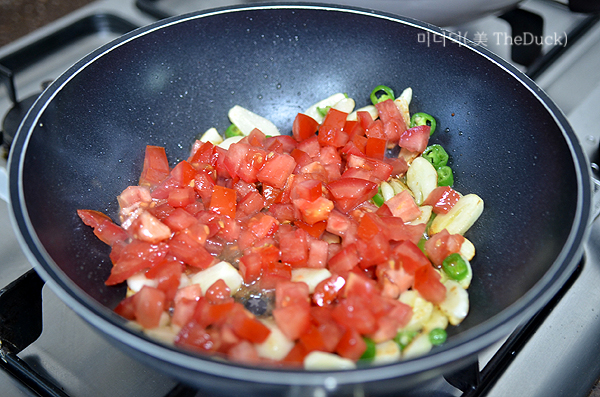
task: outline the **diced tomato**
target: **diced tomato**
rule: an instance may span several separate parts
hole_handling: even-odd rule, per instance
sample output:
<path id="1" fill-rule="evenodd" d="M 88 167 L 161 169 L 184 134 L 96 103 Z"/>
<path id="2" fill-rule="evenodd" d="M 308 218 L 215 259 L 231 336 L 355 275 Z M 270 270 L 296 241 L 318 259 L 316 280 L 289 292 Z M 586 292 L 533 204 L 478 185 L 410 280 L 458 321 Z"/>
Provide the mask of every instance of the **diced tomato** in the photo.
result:
<path id="1" fill-rule="evenodd" d="M 343 212 L 347 212 L 353 209 L 361 203 L 372 198 L 377 192 L 378 186 L 376 183 L 356 178 L 344 178 L 332 182 L 327 185 L 327 187 L 331 194 L 337 207 Z"/>
<path id="2" fill-rule="evenodd" d="M 144 210 L 132 215 L 133 220 L 129 224 L 127 230 L 134 238 L 151 243 L 157 243 L 166 240 L 171 236 L 171 232 L 170 228 L 149 212 Z"/>
<path id="3" fill-rule="evenodd" d="M 293 306 L 280 307 L 273 310 L 273 316 L 278 327 L 287 338 L 291 340 L 296 340 L 308 330 L 310 326 L 310 312 L 308 306 L 301 306 L 295 305 Z"/>
<path id="4" fill-rule="evenodd" d="M 319 123 L 311 117 L 306 115 L 302 113 L 298 113 L 293 123 L 292 130 L 293 136 L 298 142 L 303 141 L 315 135 L 317 130 L 319 126 Z"/>
<path id="5" fill-rule="evenodd" d="M 286 135 L 277 135 L 275 136 L 267 137 L 264 144 L 265 148 L 271 151 L 275 151 L 279 153 L 284 153 L 289 154 L 297 147 L 298 143 L 293 137 Z M 282 150 L 274 150 L 272 146 L 277 145 Z"/>
<path id="6" fill-rule="evenodd" d="M 205 298 L 209 304 L 217 304 L 224 303 L 233 299 L 231 296 L 231 290 L 228 286 L 223 279 L 219 279 L 211 285 L 205 292 Z"/>
<path id="7" fill-rule="evenodd" d="M 265 163 L 256 176 L 259 181 L 270 185 L 280 189 L 283 188 L 288 178 L 294 170 L 296 163 L 293 157 L 286 154 L 272 153 L 269 154 Z"/>
<path id="8" fill-rule="evenodd" d="M 307 165 L 312 162 L 312 160 L 308 154 L 303 151 L 296 148 L 295 147 L 290 154 L 294 159 L 296 163 L 296 167 L 294 171 L 296 173 L 298 173 L 300 168 L 301 168 Z"/>
<path id="9" fill-rule="evenodd" d="M 457 203 L 460 198 L 460 194 L 450 187 L 448 186 L 441 186 L 434 189 L 428 196 L 423 203 L 423 205 L 429 205 L 433 206 L 433 212 L 437 214 L 444 214 L 448 213 L 453 206 Z"/>
<path id="10" fill-rule="evenodd" d="M 257 213 L 265 207 L 265 201 L 262 195 L 256 191 L 250 191 L 238 202 L 236 216 L 244 215 L 249 216 Z"/>
<path id="11" fill-rule="evenodd" d="M 191 164 L 184 160 L 182 160 L 175 166 L 171 172 L 171 175 L 173 179 L 180 187 L 189 186 L 194 179 L 197 172 L 198 172 Z"/>
<path id="12" fill-rule="evenodd" d="M 339 293 L 342 288 L 346 283 L 346 281 L 342 276 L 333 275 L 332 276 L 324 280 L 317 284 L 313 293 L 312 297 L 312 301 L 318 306 L 330 306 L 337 297 Z"/>
<path id="13" fill-rule="evenodd" d="M 429 140 L 430 132 L 430 126 L 426 125 L 422 125 L 420 126 L 416 126 L 406 130 L 400 136 L 398 143 L 401 147 L 413 152 L 422 153 L 426 148 Z"/>
<path id="14" fill-rule="evenodd" d="M 263 264 L 260 254 L 256 252 L 252 252 L 245 255 L 240 258 L 239 267 L 240 273 L 247 284 L 251 283 L 258 280 L 262 276 Z"/>
<path id="15" fill-rule="evenodd" d="M 123 242 L 129 238 L 127 232 L 117 225 L 106 215 L 100 212 L 92 210 L 77 210 L 77 213 L 84 223 L 94 229 L 94 234 L 103 242 L 111 246 L 118 242 Z"/>
<path id="16" fill-rule="evenodd" d="M 296 228 L 290 225 L 280 225 L 278 234 L 279 244 L 281 255 L 281 260 L 284 262 L 289 264 L 293 267 L 302 267 L 308 259 L 308 249 L 306 232 L 302 229 Z"/>
<path id="17" fill-rule="evenodd" d="M 374 333 L 370 335 L 371 339 L 376 343 L 384 342 L 391 339 L 397 335 L 398 329 L 402 328 L 408 324 L 412 316 L 413 311 L 411 307 L 395 299 L 390 299 L 386 301 L 391 307 L 386 310 L 383 315 L 377 318 L 377 329 Z"/>
<path id="18" fill-rule="evenodd" d="M 441 231 L 431 236 L 425 243 L 425 251 L 430 260 L 436 267 L 440 268 L 445 258 L 449 255 L 460 251 L 460 249 L 465 240 L 463 236 L 459 234 L 450 234 L 445 228 Z"/>
<path id="19" fill-rule="evenodd" d="M 145 286 L 133 296 L 133 302 L 136 321 L 145 328 L 154 328 L 159 325 L 162 314 L 165 310 L 166 297 L 164 292 L 156 288 L 148 286 Z"/>
<path id="20" fill-rule="evenodd" d="M 304 230 L 310 235 L 315 238 L 320 238 L 325 230 L 327 225 L 327 221 L 325 220 L 319 221 L 312 224 L 309 224 L 300 220 L 294 220 L 294 224 L 300 228 Z"/>
<path id="21" fill-rule="evenodd" d="M 145 269 L 151 268 L 161 263 L 165 258 L 169 249 L 168 245 L 164 243 L 152 244 L 138 240 L 134 240 L 123 247 L 118 256 L 118 261 L 113 264 L 110 276 L 105 283 L 107 285 L 115 285 L 120 283 L 137 273 Z"/>
<path id="22" fill-rule="evenodd" d="M 250 145 L 257 147 L 263 147 L 267 138 L 263 132 L 256 128 L 254 128 L 247 137 L 247 140 Z"/>
<path id="23" fill-rule="evenodd" d="M 329 259 L 328 266 L 331 272 L 336 274 L 345 275 L 355 267 L 360 261 L 357 250 L 355 245 L 349 244 L 343 248 Z"/>
<path id="24" fill-rule="evenodd" d="M 342 336 L 335 350 L 341 357 L 347 358 L 353 360 L 358 360 L 363 355 L 367 348 L 366 343 L 361 336 L 357 331 L 351 328 L 347 328 L 345 332 Z"/>
<path id="25" fill-rule="evenodd" d="M 135 308 L 133 302 L 133 295 L 125 298 L 115 307 L 114 312 L 128 320 L 135 321 Z"/>
<path id="26" fill-rule="evenodd" d="M 247 341 L 241 341 L 228 349 L 228 357 L 233 361 L 248 364 L 256 363 L 260 362 L 260 358 L 254 344 Z"/>
<path id="27" fill-rule="evenodd" d="M 171 231 L 176 232 L 190 227 L 198 222 L 196 218 L 191 214 L 185 210 L 181 208 L 176 208 L 167 215 L 163 221 L 163 223 L 169 227 Z"/>
<path id="28" fill-rule="evenodd" d="M 366 136 L 369 138 L 376 138 L 384 140 L 388 140 L 388 138 L 384 130 L 384 126 L 383 122 L 379 119 L 378 119 L 374 121 L 366 128 Z"/>
<path id="29" fill-rule="evenodd" d="M 139 181 L 139 186 L 155 186 L 166 178 L 170 174 L 170 170 L 168 161 L 164 147 L 148 145 L 146 148 L 144 162 L 142 172 Z"/>
<path id="30" fill-rule="evenodd" d="M 214 165 L 214 145 L 210 142 L 204 142 L 196 140 L 193 146 L 190 157 L 188 159 L 189 163 L 196 168 L 201 169 L 200 164 L 207 165 Z"/>
<path id="31" fill-rule="evenodd" d="M 409 240 L 405 240 L 396 247 L 394 249 L 393 254 L 397 261 L 408 274 L 413 275 L 419 268 L 427 266 L 431 267 L 431 264 L 429 260 L 416 244 Z"/>
<path id="32" fill-rule="evenodd" d="M 260 280 L 260 285 L 262 289 L 268 290 L 275 289 L 278 284 L 283 281 L 291 281 L 292 269 L 291 265 L 285 263 L 277 262 L 272 262 L 267 264 L 264 268 L 263 274 Z"/>
<path id="33" fill-rule="evenodd" d="M 316 351 L 323 351 L 327 348 L 322 334 L 318 327 L 311 325 L 308 330 L 308 331 L 301 335 L 299 341 L 304 347 L 307 352 Z"/>
<path id="34" fill-rule="evenodd" d="M 126 215 L 134 211 L 140 207 L 146 208 L 150 205 L 152 198 L 149 188 L 146 186 L 128 186 L 117 198 L 117 202 L 118 200 L 121 215 Z"/>
<path id="35" fill-rule="evenodd" d="M 373 213 L 366 213 L 360 220 L 358 230 L 358 237 L 362 239 L 367 241 L 371 239 L 376 235 L 382 233 L 388 234 L 387 228 L 385 225 L 377 215 Z"/>
<path id="36" fill-rule="evenodd" d="M 401 218 L 405 222 L 409 222 L 416 219 L 421 215 L 421 211 L 408 191 L 405 190 L 395 195 L 383 204 L 391 211 L 392 215 Z"/>
<path id="37" fill-rule="evenodd" d="M 384 159 L 387 142 L 381 138 L 369 137 L 367 141 L 365 148 L 365 154 L 370 157 L 382 160 Z"/>
<path id="38" fill-rule="evenodd" d="M 418 291 L 423 298 L 434 304 L 438 304 L 444 301 L 446 292 L 446 288 L 440 281 L 440 274 L 430 265 L 426 266 L 422 266 L 415 271 L 414 289 Z"/>
<path id="39" fill-rule="evenodd" d="M 308 260 L 305 267 L 312 268 L 325 268 L 327 263 L 328 255 L 328 249 L 329 245 L 327 242 L 314 238 L 309 238 L 309 249 Z"/>
<path id="40" fill-rule="evenodd" d="M 424 223 L 416 224 L 405 224 L 402 218 L 391 216 L 382 216 L 381 219 L 383 223 L 387 226 L 387 236 L 390 240 L 399 241 L 409 240 L 416 244 L 421 240 L 428 224 Z"/>
<path id="41" fill-rule="evenodd" d="M 305 349 L 302 343 L 297 342 L 287 355 L 283 358 L 283 362 L 289 365 L 293 365 L 302 366 L 304 359 L 309 352 Z"/>
<path id="42" fill-rule="evenodd" d="M 357 248 L 359 253 L 360 261 L 359 265 L 363 268 L 367 268 L 378 264 L 387 261 L 390 255 L 390 246 L 389 241 L 384 234 L 376 234 L 369 241 L 361 240 L 357 240 Z"/>
<path id="43" fill-rule="evenodd" d="M 221 186 L 215 185 L 213 188 L 213 192 L 212 194 L 209 209 L 219 214 L 227 216 L 231 218 L 235 218 L 237 204 L 236 199 L 236 194 L 235 190 Z"/>
<path id="44" fill-rule="evenodd" d="M 333 202 L 324 197 L 318 197 L 315 201 L 310 201 L 301 198 L 293 200 L 293 203 L 300 213 L 302 219 L 306 224 L 311 225 L 327 220 L 331 211 L 333 210 L 334 206 Z"/>
<path id="45" fill-rule="evenodd" d="M 206 329 L 194 321 L 189 321 L 180 331 L 175 338 L 174 342 L 176 346 L 185 347 L 205 352 L 210 351 L 216 351 L 221 343 L 217 338 L 217 334 L 208 332 Z"/>
<path id="46" fill-rule="evenodd" d="M 304 152 L 313 159 L 319 156 L 320 150 L 321 148 L 319 144 L 317 135 L 307 139 L 299 143 L 296 148 Z"/>
<path id="47" fill-rule="evenodd" d="M 203 245 L 201 245 L 192 233 L 187 230 L 183 230 L 175 234 L 172 238 L 169 245 L 169 252 L 178 259 L 191 266 L 203 269 L 207 268 L 216 260 L 206 249 Z"/>
<path id="48" fill-rule="evenodd" d="M 180 284 L 182 272 L 182 263 L 175 261 L 166 261 L 150 269 L 146 273 L 147 278 L 156 280 L 158 283 L 157 288 L 161 290 L 165 293 L 166 299 L 171 300 L 174 298 Z"/>
<path id="49" fill-rule="evenodd" d="M 396 158 L 385 158 L 384 161 L 388 164 L 392 166 L 391 176 L 398 177 L 402 176 L 407 172 L 408 168 L 408 164 L 404 158 L 400 157 Z"/>
<path id="50" fill-rule="evenodd" d="M 209 204 L 215 184 L 215 182 L 211 175 L 212 173 L 206 170 L 201 170 L 195 175 L 194 180 L 194 190 L 198 193 L 206 207 Z"/>
<path id="51" fill-rule="evenodd" d="M 168 202 L 170 206 L 177 207 L 184 207 L 189 205 L 195 203 L 196 199 L 194 188 L 189 186 L 180 188 L 176 188 L 169 192 L 168 197 Z"/>

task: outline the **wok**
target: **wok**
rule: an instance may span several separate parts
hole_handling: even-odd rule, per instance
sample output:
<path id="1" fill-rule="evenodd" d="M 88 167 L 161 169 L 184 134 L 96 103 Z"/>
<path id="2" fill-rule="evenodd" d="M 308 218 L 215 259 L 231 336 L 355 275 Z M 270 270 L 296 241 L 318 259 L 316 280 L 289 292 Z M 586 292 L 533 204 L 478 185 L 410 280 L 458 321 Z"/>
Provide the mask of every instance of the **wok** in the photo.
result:
<path id="1" fill-rule="evenodd" d="M 264 5 L 200 12 L 164 20 L 126 35 L 88 55 L 50 85 L 35 104 L 19 129 L 8 161 L 12 218 L 24 250 L 37 270 L 59 296 L 97 330 L 135 357 L 204 391 L 229 394 L 304 393 L 314 389 L 334 393 L 386 394 L 404 389 L 459 368 L 475 359 L 478 352 L 504 337 L 543 306 L 572 273 L 580 258 L 590 216 L 591 179 L 585 157 L 563 114 L 536 85 L 516 69 L 484 49 L 452 38 L 443 30 L 418 21 L 377 12 L 318 5 Z M 479 251 L 472 263 L 474 278 L 470 290 L 471 312 L 461 325 L 450 329 L 448 341 L 422 357 L 402 362 L 347 371 L 314 372 L 240 365 L 176 349 L 151 340 L 126 326 L 126 322 L 111 310 L 124 297 L 125 287 L 106 287 L 104 283 L 111 269 L 108 250 L 77 217 L 76 208 L 98 209 L 117 219 L 116 195 L 139 178 L 146 144 L 165 146 L 172 164 L 187 157 L 194 137 L 213 125 L 222 132 L 228 124 L 227 110 L 237 103 L 271 120 L 283 131 L 289 132 L 296 113 L 335 92 L 344 92 L 365 103 L 372 87 L 383 83 L 398 90 L 412 86 L 414 94 L 411 111 L 425 111 L 436 116 L 439 129 L 431 139 L 448 149 L 458 192 L 479 194 L 487 204 L 483 215 L 467 235 Z"/>

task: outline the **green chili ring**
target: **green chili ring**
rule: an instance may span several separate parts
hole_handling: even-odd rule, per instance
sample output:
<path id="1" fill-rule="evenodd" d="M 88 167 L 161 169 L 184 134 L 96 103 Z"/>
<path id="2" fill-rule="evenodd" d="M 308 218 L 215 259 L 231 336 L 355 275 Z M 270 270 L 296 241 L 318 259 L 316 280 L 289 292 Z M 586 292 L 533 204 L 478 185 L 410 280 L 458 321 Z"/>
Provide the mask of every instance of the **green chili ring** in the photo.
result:
<path id="1" fill-rule="evenodd" d="M 395 98 L 394 93 L 392 89 L 384 85 L 378 85 L 372 92 L 370 96 L 371 102 L 375 105 L 386 100 L 390 99 L 394 100 Z M 385 92 L 381 96 L 377 97 L 377 94 L 381 91 Z"/>
<path id="2" fill-rule="evenodd" d="M 451 168 L 448 166 L 442 166 L 436 169 L 438 176 L 438 186 L 452 186 L 454 183 L 453 173 Z"/>
<path id="3" fill-rule="evenodd" d="M 236 136 L 240 136 L 243 135 L 243 134 L 239 128 L 234 124 L 232 124 L 226 129 L 225 133 L 225 137 L 228 138 Z"/>
<path id="4" fill-rule="evenodd" d="M 442 268 L 447 275 L 452 279 L 459 281 L 463 279 L 468 276 L 469 272 L 468 266 L 466 262 L 459 253 L 454 253 L 447 256 L 444 260 L 442 264 Z"/>
<path id="5" fill-rule="evenodd" d="M 430 135 L 432 135 L 436 129 L 437 123 L 434 117 L 426 113 L 420 112 L 413 114 L 411 118 L 409 127 L 412 128 L 416 126 L 426 125 L 430 125 Z"/>
<path id="6" fill-rule="evenodd" d="M 449 159 L 449 155 L 441 145 L 437 144 L 434 144 L 427 147 L 423 153 L 422 156 L 431 163 L 436 169 L 441 167 L 446 166 Z"/>

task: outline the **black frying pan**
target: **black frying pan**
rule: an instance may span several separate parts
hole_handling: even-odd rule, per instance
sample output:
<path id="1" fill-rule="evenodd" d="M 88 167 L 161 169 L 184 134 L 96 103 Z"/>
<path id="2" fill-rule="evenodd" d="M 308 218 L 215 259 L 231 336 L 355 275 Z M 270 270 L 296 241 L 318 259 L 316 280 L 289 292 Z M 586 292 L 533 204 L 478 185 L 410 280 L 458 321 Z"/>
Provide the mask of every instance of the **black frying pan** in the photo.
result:
<path id="1" fill-rule="evenodd" d="M 590 177 L 584 155 L 563 115 L 539 88 L 511 66 L 481 48 L 457 41 L 433 26 L 389 15 L 331 7 L 273 5 L 204 12 L 165 20 L 127 35 L 87 56 L 54 82 L 37 101 L 19 130 L 10 157 L 10 194 L 16 229 L 32 262 L 62 299 L 93 326 L 136 357 L 204 390 L 233 394 L 300 393 L 316 388 L 345 393 L 355 390 L 383 393 L 401 389 L 458 368 L 473 359 L 476 353 L 504 336 L 543 306 L 565 281 L 580 259 L 590 212 Z M 248 367 L 195 355 L 156 343 L 126 327 L 123 319 L 110 311 L 125 294 L 124 287 L 107 288 L 104 284 L 110 270 L 109 251 L 75 215 L 78 208 L 98 209 L 117 217 L 116 195 L 139 178 L 145 145 L 164 145 L 173 164 L 187 156 L 194 137 L 213 125 L 222 131 L 228 125 L 227 110 L 236 103 L 268 118 L 289 134 L 295 114 L 334 92 L 344 92 L 366 104 L 371 88 L 383 83 L 399 91 L 409 86 L 415 91 L 411 111 L 425 111 L 438 117 L 438 130 L 432 139 L 449 150 L 458 192 L 480 194 L 487 206 L 481 218 L 467 235 L 479 250 L 473 263 L 474 279 L 470 289 L 471 311 L 465 322 L 450 331 L 448 342 L 421 358 L 378 367 L 367 367 L 345 372 L 312 372 Z"/>

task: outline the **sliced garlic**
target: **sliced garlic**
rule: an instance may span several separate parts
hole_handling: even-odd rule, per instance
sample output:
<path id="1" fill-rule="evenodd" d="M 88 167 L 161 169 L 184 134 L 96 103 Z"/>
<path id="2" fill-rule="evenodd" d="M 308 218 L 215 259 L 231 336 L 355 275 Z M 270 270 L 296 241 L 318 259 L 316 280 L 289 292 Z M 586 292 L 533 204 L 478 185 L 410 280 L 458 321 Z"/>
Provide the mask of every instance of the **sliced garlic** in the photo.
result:
<path id="1" fill-rule="evenodd" d="M 328 269 L 308 268 L 296 268 L 292 270 L 292 274 L 291 281 L 296 282 L 303 282 L 307 284 L 309 288 L 309 293 L 313 293 L 317 285 L 322 281 L 330 277 L 331 277 L 331 273 Z"/>
<path id="2" fill-rule="evenodd" d="M 475 247 L 471 241 L 465 238 L 464 242 L 463 243 L 460 248 L 459 252 L 465 259 L 469 261 L 473 259 L 475 255 Z"/>
<path id="3" fill-rule="evenodd" d="M 216 128 L 213 127 L 209 129 L 201 136 L 200 141 L 205 142 L 209 142 L 213 144 L 214 145 L 218 145 L 223 142 L 223 138 L 218 132 Z"/>
<path id="4" fill-rule="evenodd" d="M 416 290 L 409 290 L 402 293 L 399 298 L 400 301 L 408 305 L 412 308 L 412 315 L 408 324 L 402 328 L 405 330 L 416 331 L 421 330 L 425 324 L 430 318 L 434 309 L 434 305 L 423 298 L 420 295 Z"/>
<path id="5" fill-rule="evenodd" d="M 229 149 L 229 148 L 233 143 L 237 143 L 238 142 L 245 137 L 243 136 L 235 136 L 227 138 L 224 140 L 220 144 L 216 145 L 224 149 Z"/>
<path id="6" fill-rule="evenodd" d="M 354 109 L 355 105 L 355 103 L 354 99 L 345 97 L 341 100 L 335 104 L 332 108 L 348 114 L 352 113 Z"/>
<path id="7" fill-rule="evenodd" d="M 237 269 L 227 262 L 222 261 L 214 265 L 193 275 L 191 279 L 192 284 L 199 284 L 204 295 L 208 288 L 218 280 L 221 279 L 225 282 L 230 289 L 232 295 L 239 290 L 243 282 L 243 278 L 239 273 Z"/>
<path id="8" fill-rule="evenodd" d="M 421 205 L 428 196 L 437 186 L 437 172 L 431 163 L 423 157 L 417 157 L 412 162 L 406 174 L 406 183 L 413 193 L 417 205 Z"/>
<path id="9" fill-rule="evenodd" d="M 324 116 L 319 112 L 319 108 L 323 109 L 328 107 L 332 107 L 342 100 L 346 98 L 346 95 L 342 93 L 337 93 L 316 103 L 309 107 L 304 113 L 305 114 L 311 117 L 315 120 L 320 124 L 324 121 Z"/>
<path id="10" fill-rule="evenodd" d="M 421 215 L 412 221 L 411 220 L 410 224 L 415 225 L 420 224 L 427 223 L 431 217 L 433 211 L 433 207 L 431 206 L 424 205 L 419 207 L 420 211 L 421 211 Z"/>
<path id="11" fill-rule="evenodd" d="M 384 364 L 393 362 L 397 362 L 401 357 L 401 352 L 400 348 L 398 344 L 392 340 L 387 341 L 379 343 L 375 345 L 375 356 L 373 360 L 373 364 Z"/>
<path id="12" fill-rule="evenodd" d="M 448 213 L 439 215 L 433 220 L 429 230 L 431 234 L 435 234 L 445 229 L 451 234 L 464 234 L 475 222 L 479 217 L 483 211 L 484 205 L 483 200 L 475 194 L 469 194 L 461 197 Z"/>
<path id="13" fill-rule="evenodd" d="M 405 359 L 415 358 L 423 355 L 429 352 L 433 346 L 429 339 L 429 335 L 426 333 L 422 333 L 417 336 L 406 346 L 402 352 L 402 358 Z"/>
<path id="14" fill-rule="evenodd" d="M 281 360 L 286 357 L 294 346 L 294 342 L 288 339 L 276 325 L 273 321 L 269 320 L 261 320 L 271 331 L 269 335 L 265 341 L 259 344 L 256 344 L 255 347 L 259 356 L 265 358 L 277 361 Z"/>
<path id="15" fill-rule="evenodd" d="M 396 194 L 392 186 L 388 183 L 384 181 L 384 182 L 381 183 L 380 187 L 382 196 L 383 196 L 384 201 L 386 201 L 392 198 Z"/>
<path id="16" fill-rule="evenodd" d="M 412 88 L 408 87 L 402 93 L 398 98 L 396 98 L 394 102 L 399 110 L 404 120 L 406 125 L 409 126 L 410 122 L 409 106 L 412 99 Z"/>
<path id="17" fill-rule="evenodd" d="M 448 319 L 441 311 L 438 307 L 434 307 L 434 308 L 428 321 L 423 324 L 423 331 L 427 333 L 436 328 L 445 329 L 447 328 L 449 323 Z"/>
<path id="18" fill-rule="evenodd" d="M 358 120 L 358 112 L 368 112 L 373 120 L 378 119 L 379 115 L 377 108 L 373 105 L 368 105 L 366 106 L 358 109 L 348 115 L 347 118 L 348 121 L 354 121 Z"/>
<path id="19" fill-rule="evenodd" d="M 444 284 L 446 288 L 446 296 L 443 302 L 439 304 L 439 308 L 443 314 L 447 317 L 450 324 L 457 325 L 461 323 L 467 315 L 469 310 L 469 301 L 468 292 L 457 282 L 453 280 L 446 280 Z"/>
<path id="20" fill-rule="evenodd" d="M 280 134 L 276 126 L 271 121 L 248 110 L 238 105 L 236 105 L 228 111 L 228 115 L 231 123 L 237 126 L 244 135 L 249 135 L 253 129 L 257 128 L 264 134 L 268 136 L 275 136 Z"/>
<path id="21" fill-rule="evenodd" d="M 353 360 L 341 357 L 335 354 L 318 351 L 313 351 L 306 356 L 303 363 L 306 370 L 338 370 L 355 369 L 356 365 Z"/>
<path id="22" fill-rule="evenodd" d="M 127 284 L 128 288 L 134 293 L 139 292 L 144 286 L 148 286 L 156 288 L 158 284 L 158 281 L 154 279 L 148 279 L 143 271 L 132 276 L 127 279 Z"/>

